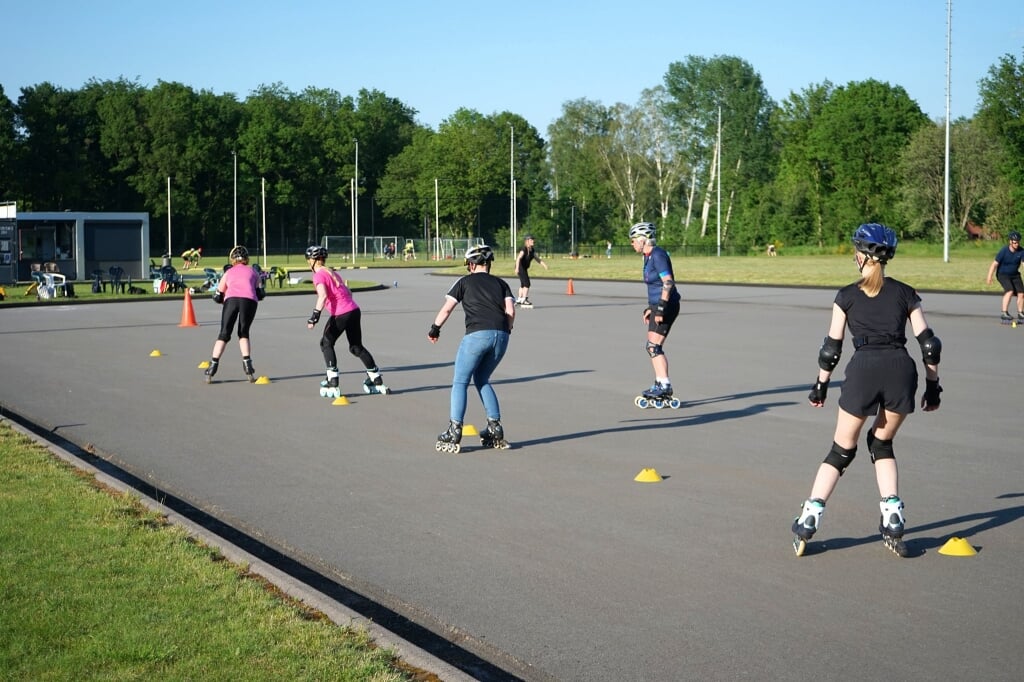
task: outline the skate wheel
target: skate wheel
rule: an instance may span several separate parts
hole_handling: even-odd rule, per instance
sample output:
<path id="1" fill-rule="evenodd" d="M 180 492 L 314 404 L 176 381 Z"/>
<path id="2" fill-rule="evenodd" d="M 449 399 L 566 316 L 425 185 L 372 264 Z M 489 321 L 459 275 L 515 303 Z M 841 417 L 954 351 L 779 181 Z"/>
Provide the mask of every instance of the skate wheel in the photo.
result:
<path id="1" fill-rule="evenodd" d="M 634 403 L 637 407 L 641 407 L 640 402 L 643 399 L 642 396 L 638 396 L 634 399 Z"/>
<path id="2" fill-rule="evenodd" d="M 458 454 L 460 452 L 461 448 L 461 444 L 452 444 L 450 445 L 450 449 L 449 451 L 454 454 Z"/>
<path id="3" fill-rule="evenodd" d="M 681 401 L 678 400 L 673 398 L 670 402 L 669 400 L 668 406 L 672 409 L 679 409 L 681 406 Z"/>
<path id="4" fill-rule="evenodd" d="M 653 403 L 654 408 L 659 410 L 664 408 L 666 405 L 665 401 L 659 400 L 655 400 Z"/>
<path id="5" fill-rule="evenodd" d="M 642 409 L 646 409 L 650 406 L 650 402 L 647 398 L 640 397 L 635 400 L 636 406 Z"/>
<path id="6" fill-rule="evenodd" d="M 803 556 L 807 546 L 807 541 L 800 537 L 796 536 L 793 543 L 794 550 L 797 557 Z"/>
<path id="7" fill-rule="evenodd" d="M 437 452 L 441 452 L 444 444 L 440 441 L 435 442 L 435 449 Z"/>
<path id="8" fill-rule="evenodd" d="M 321 398 L 322 397 L 328 397 L 329 395 L 328 390 L 329 389 L 321 387 L 319 393 Z"/>

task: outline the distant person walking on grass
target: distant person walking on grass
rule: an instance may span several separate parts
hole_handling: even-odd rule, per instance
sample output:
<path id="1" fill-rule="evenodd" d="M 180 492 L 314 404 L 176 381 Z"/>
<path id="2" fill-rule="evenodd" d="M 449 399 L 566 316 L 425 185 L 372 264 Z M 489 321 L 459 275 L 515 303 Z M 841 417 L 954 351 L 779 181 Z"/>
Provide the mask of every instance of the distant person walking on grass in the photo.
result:
<path id="1" fill-rule="evenodd" d="M 994 274 L 1004 290 L 1001 305 L 1001 323 L 1009 324 L 1014 321 L 1009 312 L 1010 300 L 1015 294 L 1018 312 L 1016 321 L 1020 324 L 1024 324 L 1024 289 L 1020 269 L 1024 254 L 1020 244 L 1021 236 L 1019 232 L 1013 231 L 1008 236 L 1008 243 L 999 250 L 990 266 L 985 283 L 990 285 Z"/>
<path id="2" fill-rule="evenodd" d="M 240 245 L 233 248 L 229 255 L 231 267 L 226 270 L 219 281 L 213 297 L 214 302 L 223 305 L 220 331 L 214 345 L 209 366 L 204 372 L 207 384 L 211 382 L 218 369 L 220 359 L 231 336 L 232 331 L 237 320 L 238 341 L 243 363 L 243 370 L 251 383 L 255 381 L 255 373 L 251 359 L 250 328 L 255 316 L 259 300 L 263 299 L 265 291 L 261 286 L 260 274 L 253 268 L 249 266 L 249 254 L 246 247 Z"/>
<path id="3" fill-rule="evenodd" d="M 531 282 L 528 271 L 532 261 L 537 260 L 547 271 L 548 267 L 535 251 L 535 240 L 532 235 L 528 234 L 524 238 L 524 245 L 518 252 L 515 263 L 515 272 L 519 278 L 520 285 L 515 303 L 527 307 L 532 307 L 528 295 Z"/>

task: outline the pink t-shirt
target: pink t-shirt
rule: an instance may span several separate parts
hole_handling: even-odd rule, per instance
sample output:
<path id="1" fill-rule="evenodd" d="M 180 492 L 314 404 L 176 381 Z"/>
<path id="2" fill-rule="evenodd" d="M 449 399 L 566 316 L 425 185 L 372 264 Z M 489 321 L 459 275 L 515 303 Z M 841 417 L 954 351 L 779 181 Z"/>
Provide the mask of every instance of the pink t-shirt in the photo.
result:
<path id="1" fill-rule="evenodd" d="M 315 272 L 312 280 L 315 287 L 321 284 L 325 286 L 327 297 L 324 307 L 324 312 L 331 316 L 337 316 L 352 311 L 358 307 L 342 277 L 328 267 L 322 267 Z"/>
<path id="2" fill-rule="evenodd" d="M 230 268 L 222 275 L 217 289 L 224 293 L 225 298 L 247 298 L 255 301 L 258 300 L 256 293 L 260 280 L 259 274 L 250 266 L 239 263 Z"/>

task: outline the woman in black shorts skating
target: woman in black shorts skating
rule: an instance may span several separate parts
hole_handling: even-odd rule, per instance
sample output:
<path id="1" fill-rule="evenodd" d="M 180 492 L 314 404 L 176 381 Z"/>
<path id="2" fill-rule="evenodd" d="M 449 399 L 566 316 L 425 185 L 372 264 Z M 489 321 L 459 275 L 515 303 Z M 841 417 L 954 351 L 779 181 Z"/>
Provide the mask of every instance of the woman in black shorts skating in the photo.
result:
<path id="1" fill-rule="evenodd" d="M 886 262 L 894 256 L 898 238 L 890 228 L 874 223 L 861 225 L 852 236 L 856 262 L 863 278 L 839 290 L 835 299 L 829 331 L 819 352 L 819 375 L 808 397 L 812 406 L 823 407 L 832 373 L 840 358 L 845 331 L 849 327 L 855 351 L 847 366 L 839 402 L 838 417 L 832 447 L 818 471 L 809 497 L 792 526 L 796 555 L 801 556 L 818 527 L 827 502 L 845 468 L 854 460 L 862 427 L 870 416 L 874 421 L 867 434 L 867 445 L 875 470 L 881 509 L 880 530 L 884 544 L 901 557 L 908 554 L 902 539 L 904 532 L 903 502 L 898 495 L 898 474 L 892 441 L 907 415 L 914 411 L 918 376 L 916 365 L 906 350 L 906 324 L 908 320 L 919 343 L 926 372 L 926 387 L 920 404 L 926 412 L 939 408 L 941 391 L 937 369 L 940 360 L 941 342 L 928 327 L 918 294 L 911 286 L 883 275 Z"/>

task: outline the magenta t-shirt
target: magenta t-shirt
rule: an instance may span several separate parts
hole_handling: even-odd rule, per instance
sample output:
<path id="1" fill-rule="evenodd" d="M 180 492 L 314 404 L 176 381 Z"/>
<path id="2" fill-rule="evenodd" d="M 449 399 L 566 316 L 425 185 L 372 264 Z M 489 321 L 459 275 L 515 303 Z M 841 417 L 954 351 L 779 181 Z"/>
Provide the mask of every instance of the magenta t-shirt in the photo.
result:
<path id="1" fill-rule="evenodd" d="M 326 266 L 314 272 L 313 279 L 314 288 L 321 283 L 325 286 L 327 295 L 324 311 L 331 316 L 337 316 L 359 308 L 354 300 L 350 291 L 341 276 Z"/>
<path id="2" fill-rule="evenodd" d="M 259 287 L 260 275 L 250 266 L 242 264 L 236 264 L 227 270 L 222 276 L 217 289 L 224 293 L 225 298 L 246 298 L 257 301 L 256 289 Z"/>

